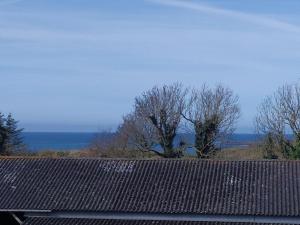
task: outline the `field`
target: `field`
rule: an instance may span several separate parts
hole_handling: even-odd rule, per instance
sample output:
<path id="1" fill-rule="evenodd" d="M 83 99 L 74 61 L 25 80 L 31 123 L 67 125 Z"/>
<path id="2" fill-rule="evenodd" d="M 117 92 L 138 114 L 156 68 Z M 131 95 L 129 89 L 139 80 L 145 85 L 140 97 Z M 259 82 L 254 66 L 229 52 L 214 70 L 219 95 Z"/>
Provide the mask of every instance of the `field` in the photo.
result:
<path id="1" fill-rule="evenodd" d="M 39 152 L 31 155 L 37 157 L 50 157 L 54 158 L 65 157 L 70 157 L 74 158 L 81 157 L 90 157 L 113 158 L 125 158 L 142 159 L 149 158 L 154 159 L 159 157 L 151 153 L 143 153 L 139 151 L 122 151 L 118 150 L 100 151 L 87 149 L 85 150 L 63 151 L 53 151 L 51 150 Z M 262 160 L 264 159 L 262 151 L 257 146 L 253 145 L 246 148 L 238 148 L 240 147 L 226 149 L 217 152 L 211 159 L 222 160 Z M 193 158 L 195 157 L 187 156 L 183 158 Z"/>
<path id="2" fill-rule="evenodd" d="M 224 150 L 216 153 L 216 154 L 213 158 L 213 159 L 224 160 L 261 160 L 263 159 L 263 155 L 261 150 L 258 148 L 254 146 L 253 147 L 243 148 L 233 148 Z"/>

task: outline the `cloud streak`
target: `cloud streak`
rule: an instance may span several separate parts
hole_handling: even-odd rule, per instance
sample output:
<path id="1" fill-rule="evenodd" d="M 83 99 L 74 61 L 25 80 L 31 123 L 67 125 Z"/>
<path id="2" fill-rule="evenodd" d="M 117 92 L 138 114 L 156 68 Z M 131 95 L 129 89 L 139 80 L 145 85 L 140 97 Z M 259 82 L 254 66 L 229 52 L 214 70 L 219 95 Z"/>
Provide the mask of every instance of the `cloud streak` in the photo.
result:
<path id="1" fill-rule="evenodd" d="M 17 3 L 22 1 L 24 0 L 0 0 L 0 6 L 4 5 L 8 5 Z"/>
<path id="2" fill-rule="evenodd" d="M 231 10 L 215 7 L 204 4 L 196 3 L 188 1 L 178 0 L 150 0 L 148 1 L 162 5 L 187 9 L 193 10 L 199 12 L 213 15 L 217 15 L 234 18 L 246 21 L 255 24 L 275 29 L 289 32 L 300 33 L 300 27 L 292 24 L 275 19 L 265 17 L 253 14 L 247 13 Z"/>

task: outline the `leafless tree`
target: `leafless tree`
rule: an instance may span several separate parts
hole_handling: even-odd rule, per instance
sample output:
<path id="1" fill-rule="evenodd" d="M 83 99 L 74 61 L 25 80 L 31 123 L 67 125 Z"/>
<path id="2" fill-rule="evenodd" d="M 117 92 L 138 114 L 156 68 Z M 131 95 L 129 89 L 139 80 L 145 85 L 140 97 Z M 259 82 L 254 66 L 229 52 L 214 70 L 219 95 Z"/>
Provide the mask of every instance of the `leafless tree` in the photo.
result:
<path id="1" fill-rule="evenodd" d="M 127 149 L 135 149 L 144 152 L 152 152 L 160 156 L 164 155 L 155 148 L 155 147 L 158 142 L 158 138 L 155 127 L 144 119 L 139 116 L 134 112 L 134 113 L 129 114 L 123 118 L 123 123 L 119 127 L 117 133 L 118 138 L 125 144 Z"/>
<path id="2" fill-rule="evenodd" d="M 103 132 L 98 134 L 94 139 L 87 150 L 80 153 L 83 157 L 91 157 L 114 158 L 140 158 L 149 157 L 152 155 L 148 154 L 145 154 L 146 151 L 135 151 L 137 150 L 128 145 L 127 138 L 122 132 L 122 136 L 120 132 L 120 127 L 116 132 Z"/>
<path id="3" fill-rule="evenodd" d="M 299 149 L 298 145 L 300 141 L 300 84 L 295 85 L 285 85 L 279 88 L 273 95 L 266 98 L 258 108 L 258 114 L 256 118 L 256 127 L 259 134 L 267 135 L 271 135 L 276 142 L 280 147 L 284 156 L 287 157 L 299 157 L 295 155 Z M 295 140 L 290 140 L 287 136 L 288 133 L 292 133 Z"/>
<path id="4" fill-rule="evenodd" d="M 235 128 L 235 124 L 240 115 L 240 110 L 238 102 L 239 100 L 238 96 L 234 95 L 233 91 L 220 85 L 213 89 L 209 88 L 207 85 L 203 85 L 199 90 L 195 89 L 192 92 L 187 102 L 186 109 L 182 115 L 192 127 L 195 133 L 195 147 L 199 158 L 207 157 L 216 150 L 215 144 L 217 140 L 221 141 L 234 132 Z"/>
<path id="5" fill-rule="evenodd" d="M 186 89 L 183 88 L 182 84 L 176 83 L 170 86 L 165 85 L 161 88 L 156 86 L 151 89 L 135 99 L 135 112 L 137 117 L 146 123 L 142 126 L 150 127 L 154 129 L 155 137 L 163 150 L 163 156 L 170 158 L 174 157 L 178 157 L 178 155 L 174 149 L 173 145 L 174 139 L 177 133 L 181 120 L 181 115 L 184 109 L 185 105 L 185 101 Z"/>

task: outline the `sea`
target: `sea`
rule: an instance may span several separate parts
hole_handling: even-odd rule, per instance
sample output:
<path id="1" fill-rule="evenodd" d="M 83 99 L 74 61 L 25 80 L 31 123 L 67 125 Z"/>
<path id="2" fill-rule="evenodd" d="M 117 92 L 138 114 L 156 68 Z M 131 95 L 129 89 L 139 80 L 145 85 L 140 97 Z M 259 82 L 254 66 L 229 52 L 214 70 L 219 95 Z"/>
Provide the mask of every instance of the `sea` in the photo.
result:
<path id="1" fill-rule="evenodd" d="M 107 137 L 107 133 L 89 133 L 63 132 L 23 132 L 23 140 L 28 150 L 33 152 L 49 150 L 60 151 L 67 151 L 78 150 L 87 148 L 98 138 L 103 138 Z M 227 142 L 222 144 L 222 148 L 238 147 L 242 148 L 250 145 L 254 142 L 258 140 L 258 136 L 254 134 L 233 134 L 228 140 Z M 192 141 L 193 138 L 192 135 L 182 135 L 181 137 L 177 137 L 177 140 L 174 141 L 178 143 L 184 136 L 186 140 Z"/>

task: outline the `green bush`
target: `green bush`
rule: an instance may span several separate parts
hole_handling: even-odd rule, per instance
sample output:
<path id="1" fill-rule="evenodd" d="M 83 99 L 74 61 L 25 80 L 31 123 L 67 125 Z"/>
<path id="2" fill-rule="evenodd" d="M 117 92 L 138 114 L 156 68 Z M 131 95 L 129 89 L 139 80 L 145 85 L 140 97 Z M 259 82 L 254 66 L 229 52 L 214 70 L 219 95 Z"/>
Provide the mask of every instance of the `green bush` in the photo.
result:
<path id="1" fill-rule="evenodd" d="M 288 149 L 287 148 L 288 158 L 291 159 L 300 159 L 300 140 L 296 140 L 292 145 L 291 147 L 287 147 Z"/>
<path id="2" fill-rule="evenodd" d="M 268 134 L 267 134 L 264 140 L 262 145 L 263 155 L 264 159 L 277 159 L 278 157 L 275 152 L 275 150 L 277 147 L 273 137 L 270 133 Z"/>

